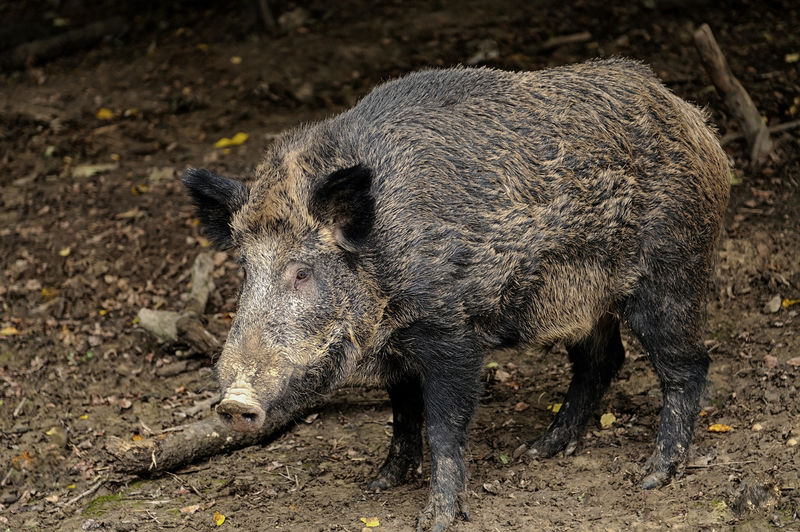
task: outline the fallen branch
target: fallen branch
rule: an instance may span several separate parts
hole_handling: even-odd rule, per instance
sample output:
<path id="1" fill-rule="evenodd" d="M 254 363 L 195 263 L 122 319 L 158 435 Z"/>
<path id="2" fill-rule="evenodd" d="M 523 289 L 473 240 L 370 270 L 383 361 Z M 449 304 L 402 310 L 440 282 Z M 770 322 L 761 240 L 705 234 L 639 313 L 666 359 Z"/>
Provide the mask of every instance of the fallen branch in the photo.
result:
<path id="1" fill-rule="evenodd" d="M 795 128 L 800 127 L 800 119 L 788 122 L 774 125 L 767 128 L 768 132 L 772 134 L 790 130 Z M 744 138 L 744 134 L 741 132 L 733 132 L 725 135 L 719 140 L 724 146 L 738 139 Z"/>
<path id="2" fill-rule="evenodd" d="M 22 69 L 39 61 L 49 59 L 60 56 L 68 52 L 87 47 L 109 35 L 124 33 L 129 25 L 121 18 L 115 17 L 107 20 L 93 23 L 81 28 L 73 30 L 51 37 L 22 44 L 17 46 L 0 57 L 0 64 L 13 69 Z"/>
<path id="3" fill-rule="evenodd" d="M 280 416 L 267 420 L 261 430 L 255 433 L 236 432 L 228 427 L 215 415 L 210 418 L 168 429 L 157 435 L 136 441 L 130 441 L 111 436 L 106 443 L 105 450 L 115 459 L 115 469 L 120 472 L 138 475 L 154 475 L 173 470 L 211 456 L 261 443 L 278 434 L 296 418 L 291 416 Z M 321 405 L 323 401 L 319 401 L 306 408 L 297 418 Z"/>
<path id="4" fill-rule="evenodd" d="M 159 341 L 172 344 L 177 343 L 185 343 L 197 352 L 211 354 L 218 350 L 221 344 L 217 337 L 206 329 L 198 317 L 203 314 L 210 294 L 215 287 L 212 277 L 214 265 L 210 254 L 203 252 L 198 255 L 192 266 L 192 287 L 185 308 L 183 312 L 155 310 L 143 308 L 138 313 L 139 325 L 156 337 Z"/>
<path id="5" fill-rule="evenodd" d="M 761 115 L 758 111 L 747 92 L 732 72 L 725 57 L 716 41 L 710 28 L 707 24 L 702 24 L 694 34 L 695 45 L 705 68 L 717 89 L 722 93 L 726 106 L 739 122 L 744 136 L 750 149 L 750 159 L 753 164 L 760 164 L 771 153 L 773 148 L 768 129 Z"/>

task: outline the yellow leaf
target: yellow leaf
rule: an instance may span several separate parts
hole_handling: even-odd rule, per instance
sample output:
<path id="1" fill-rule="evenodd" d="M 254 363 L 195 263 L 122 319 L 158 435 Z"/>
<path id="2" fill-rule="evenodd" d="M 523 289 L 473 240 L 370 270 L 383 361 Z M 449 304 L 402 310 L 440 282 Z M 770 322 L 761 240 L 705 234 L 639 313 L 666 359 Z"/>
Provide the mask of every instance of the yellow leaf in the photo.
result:
<path id="1" fill-rule="evenodd" d="M 66 489 L 72 490 L 76 489 L 76 484 L 71 484 L 66 486 Z"/>
<path id="2" fill-rule="evenodd" d="M 231 58 L 231 63 L 237 65 L 242 63 L 242 58 L 239 56 L 234 56 L 232 57 Z"/>
<path id="3" fill-rule="evenodd" d="M 118 161 L 122 158 L 121 157 L 118 153 L 112 153 L 111 155 L 110 153 L 110 158 L 114 161 Z"/>
<path id="4" fill-rule="evenodd" d="M 615 415 L 612 413 L 604 413 L 600 419 L 600 423 L 602 428 L 607 428 L 611 426 L 611 425 L 615 423 L 616 419 Z"/>
<path id="5" fill-rule="evenodd" d="M 238 146 L 244 143 L 248 138 L 248 134 L 243 132 L 238 132 L 231 138 L 224 137 L 218 140 L 214 145 L 215 148 L 226 148 L 234 146 Z"/>
<path id="6" fill-rule="evenodd" d="M 19 334 L 19 330 L 12 326 L 7 326 L 1 329 L 0 330 L 0 336 L 10 336 Z"/>
<path id="7" fill-rule="evenodd" d="M 84 420 L 88 419 L 88 414 L 86 414 L 79 416 L 79 418 L 77 419 Z"/>
<path id="8" fill-rule="evenodd" d="M 548 405 L 548 410 L 550 410 L 554 413 L 558 413 L 559 412 L 561 407 L 562 407 L 562 403 L 555 403 L 551 405 Z"/>
<path id="9" fill-rule="evenodd" d="M 225 519 L 225 515 L 224 515 L 217 511 L 214 515 L 214 521 L 216 525 L 216 526 L 220 526 L 224 523 Z"/>
<path id="10" fill-rule="evenodd" d="M 98 119 L 105 120 L 110 120 L 113 116 L 113 111 L 107 108 L 101 108 L 97 111 L 96 115 Z"/>
<path id="11" fill-rule="evenodd" d="M 361 518 L 360 521 L 362 521 L 365 525 L 365 527 L 370 528 L 379 527 L 380 525 L 378 518 L 374 517 L 369 517 L 371 518 Z"/>
<path id="12" fill-rule="evenodd" d="M 785 298 L 782 302 L 782 306 L 783 308 L 787 308 L 796 304 L 800 303 L 800 299 L 792 299 Z"/>
<path id="13" fill-rule="evenodd" d="M 208 44 L 204 43 L 198 43 L 196 47 L 199 51 L 204 52 L 208 52 L 209 47 Z"/>
<path id="14" fill-rule="evenodd" d="M 64 247 L 66 248 L 62 248 L 59 252 L 59 255 L 63 257 L 69 256 L 71 252 L 71 248 L 69 247 Z"/>
<path id="15" fill-rule="evenodd" d="M 108 312 L 108 310 L 104 309 L 100 309 L 99 308 L 98 313 L 101 316 L 105 316 Z"/>
<path id="16" fill-rule="evenodd" d="M 800 53 L 790 53 L 785 55 L 785 62 L 788 63 L 794 63 L 800 61 Z"/>
<path id="17" fill-rule="evenodd" d="M 43 287 L 41 290 L 41 296 L 45 298 L 49 298 L 53 296 L 57 293 L 57 290 L 53 288 L 49 287 Z"/>
<path id="18" fill-rule="evenodd" d="M 722 424 L 712 424 L 708 429 L 709 432 L 721 433 L 728 432 L 732 430 L 732 427 L 728 425 Z"/>
<path id="19" fill-rule="evenodd" d="M 132 441 L 139 441 L 143 439 L 143 437 L 139 434 L 134 434 L 132 437 Z"/>

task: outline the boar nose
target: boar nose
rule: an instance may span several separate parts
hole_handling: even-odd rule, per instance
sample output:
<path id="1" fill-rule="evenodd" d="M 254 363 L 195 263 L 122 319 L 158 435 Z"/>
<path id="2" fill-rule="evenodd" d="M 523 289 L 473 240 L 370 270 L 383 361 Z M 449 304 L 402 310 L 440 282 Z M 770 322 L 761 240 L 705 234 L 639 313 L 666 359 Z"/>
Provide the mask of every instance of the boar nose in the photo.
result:
<path id="1" fill-rule="evenodd" d="M 225 397 L 216 408 L 216 410 L 223 422 L 234 430 L 242 432 L 251 432 L 256 431 L 262 427 L 265 419 L 265 413 L 261 407 L 252 400 L 242 400 L 235 398 Z"/>

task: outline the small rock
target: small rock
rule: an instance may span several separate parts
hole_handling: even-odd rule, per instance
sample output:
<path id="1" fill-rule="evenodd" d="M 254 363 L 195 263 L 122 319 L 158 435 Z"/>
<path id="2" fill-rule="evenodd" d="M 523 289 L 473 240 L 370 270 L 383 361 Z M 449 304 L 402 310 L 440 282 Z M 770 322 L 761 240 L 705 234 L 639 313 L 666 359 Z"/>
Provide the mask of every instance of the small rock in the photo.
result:
<path id="1" fill-rule="evenodd" d="M 751 428 L 751 430 L 757 432 L 763 430 L 763 426 L 759 423 L 755 423 Z"/>
<path id="2" fill-rule="evenodd" d="M 768 369 L 772 369 L 775 368 L 778 363 L 778 358 L 772 355 L 766 354 L 765 353 L 764 358 L 765 365 Z"/>
<path id="3" fill-rule="evenodd" d="M 299 7 L 281 14 L 278 18 L 278 23 L 282 30 L 287 31 L 293 30 L 303 26 L 307 23 L 310 17 L 309 12 L 305 9 Z"/>
<path id="4" fill-rule="evenodd" d="M 466 64 L 473 66 L 478 64 L 484 62 L 496 59 L 499 57 L 499 48 L 497 42 L 491 39 L 487 39 L 477 42 L 477 49 L 475 53 L 466 60 Z"/>
<path id="5" fill-rule="evenodd" d="M 310 82 L 306 81 L 301 84 L 296 88 L 292 92 L 292 96 L 299 102 L 304 104 L 308 104 L 313 102 L 314 96 L 314 85 Z"/>
<path id="6" fill-rule="evenodd" d="M 500 491 L 499 481 L 496 480 L 490 483 L 484 483 L 483 485 L 483 489 L 487 492 L 494 495 L 497 495 Z"/>
<path id="7" fill-rule="evenodd" d="M 786 445 L 791 447 L 796 446 L 798 442 L 796 438 L 790 438 L 786 441 Z"/>
<path id="8" fill-rule="evenodd" d="M 183 360 L 167 364 L 166 364 L 155 370 L 156 375 L 160 377 L 170 377 L 182 373 L 186 371 L 188 366 L 188 361 Z"/>
<path id="9" fill-rule="evenodd" d="M 782 299 L 780 295 L 776 295 L 769 300 L 766 304 L 764 308 L 764 313 L 777 313 L 781 307 Z"/>

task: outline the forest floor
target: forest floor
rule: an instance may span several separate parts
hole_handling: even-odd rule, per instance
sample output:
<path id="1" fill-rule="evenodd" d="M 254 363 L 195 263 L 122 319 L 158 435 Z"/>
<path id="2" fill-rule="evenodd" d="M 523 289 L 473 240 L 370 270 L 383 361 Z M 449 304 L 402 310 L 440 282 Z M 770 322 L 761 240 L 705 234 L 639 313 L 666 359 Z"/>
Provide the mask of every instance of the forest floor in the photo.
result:
<path id="1" fill-rule="evenodd" d="M 111 435 L 130 440 L 188 421 L 185 409 L 216 394 L 210 358 L 186 357 L 158 344 L 135 323 L 139 308 L 179 309 L 194 258 L 208 247 L 177 177 L 186 166 L 200 166 L 231 176 L 248 176 L 277 132 L 295 124 L 328 116 L 349 107 L 379 82 L 422 67 L 467 64 L 530 70 L 616 54 L 646 61 L 676 94 L 707 108 L 723 136 L 738 129 L 703 69 L 691 42 L 693 27 L 708 22 L 733 68 L 771 125 L 797 120 L 800 103 L 800 7 L 794 1 L 697 3 L 657 0 L 634 2 L 413 1 L 272 3 L 282 21 L 282 32 L 271 38 L 260 29 L 250 2 L 242 2 L 149 3 L 143 12 L 136 2 L 98 1 L 90 12 L 65 1 L 7 3 L 0 11 L 11 40 L 14 28 L 71 27 L 119 14 L 128 22 L 128 32 L 90 48 L 0 76 L 0 530 L 99 530 L 216 529 L 361 530 L 364 518 L 378 518 L 381 530 L 409 530 L 428 496 L 427 474 L 405 486 L 378 494 L 363 488 L 384 458 L 391 435 L 391 408 L 383 391 L 353 387 L 337 393 L 329 404 L 264 444 L 221 455 L 152 479 L 120 475 L 103 447 Z M 736 165 L 705 337 L 712 355 L 709 383 L 688 464 L 669 485 L 654 491 L 640 490 L 641 468 L 652 449 L 661 403 L 657 380 L 640 347 L 626 335 L 627 361 L 574 456 L 524 463 L 509 459 L 515 447 L 547 428 L 571 375 L 562 345 L 547 352 L 504 351 L 491 354 L 485 393 L 469 436 L 469 500 L 472 522 L 458 522 L 453 530 L 761 530 L 768 527 L 800 528 L 800 455 L 800 305 L 789 305 L 800 293 L 800 128 L 777 134 L 774 158 L 758 171 L 748 166 L 746 145 L 739 139 L 724 146 Z M 235 309 L 240 276 L 233 254 L 214 254 L 216 291 L 210 302 L 209 328 L 223 334 Z M 226 149 L 214 149 L 215 140 L 247 132 L 246 143 Z M 549 38 L 589 32 L 572 43 L 554 44 Z M 611 413 L 616 421 L 603 429 L 599 415 Z M 714 423 L 732 427 L 728 432 L 708 431 Z"/>

